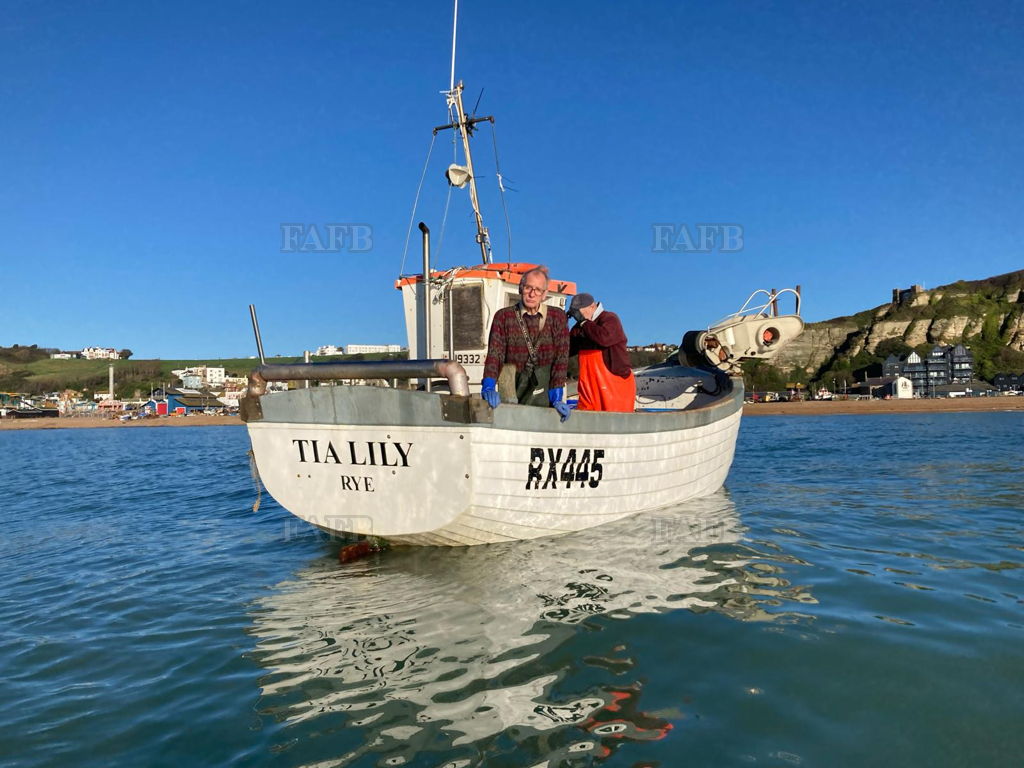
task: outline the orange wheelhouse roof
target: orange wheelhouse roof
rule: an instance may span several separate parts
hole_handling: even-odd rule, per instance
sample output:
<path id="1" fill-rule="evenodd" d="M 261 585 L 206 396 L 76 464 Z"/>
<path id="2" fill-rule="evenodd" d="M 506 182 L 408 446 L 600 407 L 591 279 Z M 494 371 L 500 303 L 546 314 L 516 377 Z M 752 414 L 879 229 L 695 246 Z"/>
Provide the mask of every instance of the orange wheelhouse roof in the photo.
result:
<path id="1" fill-rule="evenodd" d="M 518 286 L 522 274 L 539 265 L 528 263 L 514 262 L 516 263 L 502 263 L 486 264 L 470 267 L 456 268 L 456 278 L 476 278 L 501 280 L 506 283 Z M 549 279 L 548 292 L 570 295 L 574 295 L 578 292 L 575 282 Z M 404 285 L 411 285 L 422 281 L 423 276 L 418 274 L 398 278 L 395 282 L 395 288 L 400 290 Z M 441 277 L 446 275 L 448 271 L 440 271 L 436 270 L 431 272 L 431 277 Z"/>

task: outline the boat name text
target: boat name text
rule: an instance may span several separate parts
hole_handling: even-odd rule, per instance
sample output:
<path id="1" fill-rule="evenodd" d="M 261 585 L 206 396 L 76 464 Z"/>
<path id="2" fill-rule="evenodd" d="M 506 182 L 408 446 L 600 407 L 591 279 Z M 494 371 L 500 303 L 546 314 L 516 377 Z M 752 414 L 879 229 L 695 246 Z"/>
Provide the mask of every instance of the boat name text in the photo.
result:
<path id="1" fill-rule="evenodd" d="M 409 456 L 413 443 L 374 441 L 350 441 L 340 444 L 340 452 L 331 441 L 312 439 L 293 439 L 292 443 L 297 446 L 299 463 L 338 464 L 348 464 L 357 466 L 409 467 Z"/>
<path id="2" fill-rule="evenodd" d="M 574 483 L 579 483 L 578 488 L 597 488 L 603 476 L 603 466 L 601 462 L 605 455 L 605 449 L 584 450 L 545 448 L 530 448 L 530 459 L 527 469 L 526 489 L 558 489 L 560 481 L 566 489 L 572 488 Z"/>

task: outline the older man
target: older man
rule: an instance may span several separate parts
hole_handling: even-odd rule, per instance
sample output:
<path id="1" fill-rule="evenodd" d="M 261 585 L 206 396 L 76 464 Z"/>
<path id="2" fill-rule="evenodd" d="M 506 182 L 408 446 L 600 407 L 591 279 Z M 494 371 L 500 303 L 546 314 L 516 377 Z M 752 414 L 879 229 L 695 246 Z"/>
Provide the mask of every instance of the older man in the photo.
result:
<path id="1" fill-rule="evenodd" d="M 500 309 L 495 314 L 491 326 L 481 394 L 492 408 L 498 407 L 503 397 L 507 402 L 554 407 L 564 422 L 569 416 L 569 408 L 563 400 L 568 364 L 569 339 L 566 314 L 562 310 L 543 304 L 548 292 L 549 274 L 546 267 L 538 266 L 521 275 L 519 287 L 520 300 L 513 306 Z"/>
<path id="2" fill-rule="evenodd" d="M 576 322 L 570 333 L 570 354 L 579 354 L 578 410 L 632 412 L 635 407 L 636 386 L 626 346 L 627 338 L 617 315 L 604 309 L 589 293 L 575 295 L 570 305 L 570 315 Z"/>

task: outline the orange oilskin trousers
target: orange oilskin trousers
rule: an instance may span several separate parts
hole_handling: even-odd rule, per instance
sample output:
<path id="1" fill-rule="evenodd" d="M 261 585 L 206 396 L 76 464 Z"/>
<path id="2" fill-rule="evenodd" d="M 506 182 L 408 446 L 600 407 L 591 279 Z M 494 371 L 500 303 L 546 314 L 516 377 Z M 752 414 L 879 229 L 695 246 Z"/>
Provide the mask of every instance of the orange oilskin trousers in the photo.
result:
<path id="1" fill-rule="evenodd" d="M 633 412 L 635 407 L 635 397 L 636 389 L 635 378 L 632 372 L 625 379 L 610 372 L 604 362 L 602 350 L 579 350 L 578 410 L 626 412 Z"/>

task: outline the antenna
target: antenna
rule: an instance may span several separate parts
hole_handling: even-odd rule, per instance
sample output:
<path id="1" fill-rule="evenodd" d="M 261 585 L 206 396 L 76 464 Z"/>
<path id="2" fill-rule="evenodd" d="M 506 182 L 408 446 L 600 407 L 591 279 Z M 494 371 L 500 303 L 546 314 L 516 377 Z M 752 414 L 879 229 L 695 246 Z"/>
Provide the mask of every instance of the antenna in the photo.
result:
<path id="1" fill-rule="evenodd" d="M 450 89 L 445 92 L 451 122 L 445 125 L 435 127 L 433 131 L 435 137 L 439 131 L 447 129 L 457 130 L 461 137 L 465 159 L 465 166 L 451 165 L 446 173 L 449 183 L 460 188 L 468 184 L 470 201 L 473 209 L 477 232 L 476 241 L 480 249 L 482 259 L 485 264 L 493 263 L 493 259 L 489 233 L 481 214 L 470 146 L 470 137 L 476 125 L 481 122 L 489 122 L 493 125 L 494 120 L 493 116 L 477 117 L 466 114 L 462 99 L 464 84 L 460 81 L 456 84 L 455 75 L 455 65 L 458 13 L 458 0 L 454 0 Z M 479 95 L 482 99 L 483 89 Z"/>
<path id="2" fill-rule="evenodd" d="M 455 68 L 456 46 L 458 11 L 458 0 L 454 0 L 453 26 L 452 41 L 451 71 L 450 80 L 450 86 L 449 91 L 454 91 L 455 87 Z"/>

